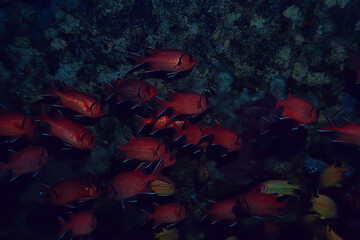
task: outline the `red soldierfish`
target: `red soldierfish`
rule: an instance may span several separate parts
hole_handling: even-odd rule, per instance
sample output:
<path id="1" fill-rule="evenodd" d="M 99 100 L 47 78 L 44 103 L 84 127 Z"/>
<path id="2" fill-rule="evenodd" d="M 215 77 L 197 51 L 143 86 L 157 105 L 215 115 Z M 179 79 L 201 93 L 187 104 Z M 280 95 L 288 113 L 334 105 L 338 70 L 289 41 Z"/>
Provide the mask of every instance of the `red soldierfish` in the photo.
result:
<path id="1" fill-rule="evenodd" d="M 350 55 L 351 61 L 354 68 L 357 74 L 356 82 L 354 83 L 359 84 L 360 84 L 360 58 L 358 54 L 354 52 L 351 52 Z"/>
<path id="2" fill-rule="evenodd" d="M 277 195 L 275 194 L 271 194 L 273 195 L 266 194 L 256 191 L 250 191 L 239 196 L 238 199 L 238 206 L 244 211 L 252 215 L 257 217 L 267 215 L 275 215 L 279 216 L 280 214 L 278 210 L 280 209 L 284 209 L 286 208 L 287 200 L 282 202 L 277 202 Z"/>
<path id="3" fill-rule="evenodd" d="M 231 222 L 231 226 L 233 226 L 237 221 L 237 219 L 233 211 L 233 209 L 236 205 L 237 204 L 237 200 L 236 198 L 232 198 L 223 201 L 217 202 L 210 202 L 211 206 L 211 209 L 206 210 L 205 208 L 204 213 L 204 215 L 203 219 L 208 216 L 212 217 L 211 224 L 213 224 L 222 220 L 230 220 Z"/>
<path id="4" fill-rule="evenodd" d="M 7 111 L 5 107 L 1 105 L 0 106 L 0 136 L 13 137 L 12 141 L 16 140 L 19 137 L 25 135 L 27 136 L 27 140 L 32 140 L 34 137 L 35 132 L 34 131 L 37 125 L 35 121 L 31 118 L 21 113 Z"/>
<path id="5" fill-rule="evenodd" d="M 343 122 L 344 126 L 342 127 L 338 127 L 332 123 L 327 127 L 319 129 L 316 131 L 323 132 L 327 132 L 331 131 L 335 132 L 339 134 L 339 137 L 335 139 L 335 141 L 346 142 L 354 144 L 360 146 L 360 124 L 355 124 L 343 118 Z"/>
<path id="6" fill-rule="evenodd" d="M 166 71 L 168 76 L 171 77 L 175 76 L 177 73 L 190 70 L 196 63 L 196 59 L 191 55 L 183 51 L 175 49 L 166 49 L 162 50 L 148 49 L 147 52 L 151 55 L 147 57 L 141 56 L 135 53 L 129 52 L 130 56 L 137 62 L 131 67 L 130 71 L 131 70 L 143 64 L 148 64 L 149 66 L 146 72 L 159 71 Z"/>
<path id="7" fill-rule="evenodd" d="M 276 109 L 280 107 L 284 107 L 283 113 L 281 117 L 289 117 L 297 121 L 301 124 L 308 124 L 317 122 L 317 121 L 319 117 L 319 113 L 318 111 L 312 104 L 301 98 L 293 96 L 290 93 L 286 99 L 287 100 L 283 100 L 278 96 L 277 95 L 278 101 L 278 102 L 275 108 Z"/>
<path id="8" fill-rule="evenodd" d="M 191 145 L 198 145 L 202 148 L 206 148 L 208 144 L 208 142 L 199 142 L 201 141 L 205 131 L 205 127 L 201 125 L 197 124 L 192 124 L 186 121 L 183 125 L 183 128 L 180 127 L 176 125 L 174 125 L 174 129 L 178 132 L 175 136 L 175 140 L 173 141 L 176 141 L 183 136 L 187 137 L 186 138 L 186 142 L 184 146 Z"/>
<path id="9" fill-rule="evenodd" d="M 106 99 L 109 99 L 114 93 L 117 97 L 117 102 L 120 103 L 126 101 L 133 103 L 135 105 L 131 108 L 134 108 L 142 103 L 151 101 L 157 94 L 157 90 L 150 84 L 140 79 L 133 79 L 127 80 L 117 79 L 117 84 L 115 88 L 109 83 L 105 82 L 104 85 L 107 89 L 108 93 L 106 95 Z"/>
<path id="10" fill-rule="evenodd" d="M 72 202 L 77 201 L 85 201 L 90 200 L 96 198 L 101 194 L 101 190 L 91 183 L 90 180 L 86 181 L 75 178 L 74 179 L 62 180 L 58 182 L 52 187 L 48 186 L 44 184 L 41 184 L 41 188 L 45 191 L 43 196 L 47 203 L 54 205 L 72 206 Z"/>
<path id="11" fill-rule="evenodd" d="M 11 182 L 13 180 L 21 174 L 28 173 L 35 173 L 34 176 L 48 161 L 49 155 L 48 150 L 44 148 L 39 146 L 29 146 L 17 152 L 10 152 L 10 162 L 6 163 L 0 162 L 0 176 L 7 170 L 12 170 L 12 177 Z"/>
<path id="12" fill-rule="evenodd" d="M 160 205 L 155 205 L 155 209 L 154 213 L 149 213 L 144 211 L 147 216 L 147 218 L 146 222 L 151 219 L 154 219 L 155 221 L 153 229 L 157 227 L 158 225 L 163 224 L 168 224 L 172 225 L 177 223 L 185 219 L 188 215 L 188 213 L 186 209 L 183 205 L 176 203 L 169 203 L 158 206 Z"/>
<path id="13" fill-rule="evenodd" d="M 62 140 L 66 145 L 80 149 L 89 149 L 94 148 L 96 144 L 94 139 L 90 132 L 88 131 L 78 123 L 65 119 L 62 114 L 58 111 L 57 117 L 53 120 L 49 118 L 45 111 L 43 105 L 41 109 L 42 111 L 42 117 L 36 120 L 48 123 L 50 126 L 50 132 L 47 134 L 55 136 Z"/>
<path id="14" fill-rule="evenodd" d="M 120 151 L 126 152 L 126 157 L 124 162 L 133 159 L 137 159 L 142 161 L 151 162 L 157 161 L 164 158 L 164 167 L 167 167 L 171 165 L 176 162 L 176 158 L 171 155 L 169 147 L 157 139 L 150 137 L 139 137 L 135 138 L 131 136 L 130 142 L 126 145 L 120 144 Z"/>
<path id="15" fill-rule="evenodd" d="M 171 117 L 175 117 L 176 115 L 185 114 L 195 116 L 202 113 L 207 110 L 210 104 L 209 100 L 205 97 L 197 93 L 193 92 L 191 92 L 177 93 L 169 89 L 169 93 L 173 96 L 172 101 L 169 102 L 162 99 L 156 96 L 156 100 L 162 105 L 159 111 L 158 112 L 157 116 L 160 116 L 166 109 L 171 107 L 174 113 Z"/>
<path id="16" fill-rule="evenodd" d="M 87 235 L 90 237 L 90 233 L 97 227 L 97 220 L 95 216 L 92 213 L 84 211 L 84 212 L 75 213 L 77 214 L 72 213 L 69 215 L 70 219 L 69 223 L 65 222 L 62 218 L 58 217 L 58 220 L 62 227 L 59 240 L 60 239 L 62 239 L 63 235 L 69 230 L 71 229 L 71 239 L 76 236 Z"/>
<path id="17" fill-rule="evenodd" d="M 145 168 L 145 164 L 142 164 L 137 168 L 133 171 L 127 172 L 122 172 L 116 175 L 113 179 L 108 182 L 107 189 L 108 196 L 113 198 L 117 200 L 121 200 L 121 202 L 138 194 L 155 194 L 155 192 L 150 189 L 150 183 L 155 180 L 167 182 L 165 178 L 163 179 L 159 172 L 162 170 L 162 161 L 159 162 L 153 173 L 147 175 L 142 172 Z"/>
<path id="18" fill-rule="evenodd" d="M 78 113 L 83 116 L 94 118 L 100 117 L 104 115 L 105 111 L 102 105 L 95 99 L 89 95 L 84 93 L 77 92 L 71 89 L 68 85 L 64 83 L 63 92 L 60 92 L 55 86 L 52 80 L 50 78 L 50 83 L 52 90 L 41 94 L 45 96 L 48 95 L 54 95 L 60 98 L 60 103 L 54 106 L 59 106 L 68 108 Z"/>
<path id="19" fill-rule="evenodd" d="M 215 145 L 220 145 L 225 148 L 229 151 L 238 151 L 242 148 L 242 144 L 243 142 L 241 136 L 232 130 L 228 128 L 222 127 L 216 120 L 214 123 L 214 129 L 208 128 L 205 132 L 204 136 L 207 135 L 213 135 L 213 139 L 212 144 Z"/>

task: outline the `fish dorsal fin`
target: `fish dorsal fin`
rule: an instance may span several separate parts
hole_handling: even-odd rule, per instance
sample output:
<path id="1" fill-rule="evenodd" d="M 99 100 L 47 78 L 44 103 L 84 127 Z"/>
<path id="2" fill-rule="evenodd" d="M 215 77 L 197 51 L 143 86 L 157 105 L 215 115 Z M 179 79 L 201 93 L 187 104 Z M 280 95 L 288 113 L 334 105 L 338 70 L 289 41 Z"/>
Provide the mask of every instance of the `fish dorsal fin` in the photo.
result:
<path id="1" fill-rule="evenodd" d="M 66 83 L 63 83 L 63 91 L 66 92 L 73 92 L 72 88 Z"/>
<path id="2" fill-rule="evenodd" d="M 214 122 L 214 129 L 219 129 L 223 128 L 220 123 L 216 120 Z"/>
<path id="3" fill-rule="evenodd" d="M 175 95 L 177 94 L 174 90 L 170 89 L 168 91 L 171 95 L 171 96 L 175 97 L 173 96 L 177 96 Z"/>
<path id="4" fill-rule="evenodd" d="M 348 119 L 344 117 L 342 117 L 341 120 L 343 126 L 346 126 L 352 124 L 352 122 Z"/>

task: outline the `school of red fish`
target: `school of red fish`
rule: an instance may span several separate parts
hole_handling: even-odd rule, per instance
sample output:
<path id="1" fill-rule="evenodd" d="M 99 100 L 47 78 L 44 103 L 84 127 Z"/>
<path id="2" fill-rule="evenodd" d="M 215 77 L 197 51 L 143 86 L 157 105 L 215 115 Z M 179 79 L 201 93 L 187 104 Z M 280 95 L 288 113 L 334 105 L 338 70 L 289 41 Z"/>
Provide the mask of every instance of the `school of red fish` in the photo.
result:
<path id="1" fill-rule="evenodd" d="M 105 92 L 103 97 L 107 100 L 115 96 L 118 103 L 125 101 L 130 103 L 133 108 L 154 100 L 161 106 L 155 110 L 148 110 L 152 114 L 147 118 L 136 115 L 132 116 L 139 122 L 139 128 L 126 144 L 120 144 L 118 156 L 122 157 L 124 162 L 135 159 L 143 162 L 133 171 L 119 173 L 111 179 L 103 190 L 91 183 L 91 178 L 83 180 L 77 178 L 60 180 L 53 186 L 42 185 L 43 197 L 48 204 L 72 207 L 75 201 L 88 201 L 96 198 L 103 194 L 118 201 L 125 208 L 127 200 L 136 198 L 137 194 L 156 194 L 160 196 L 166 196 L 176 192 L 175 182 L 162 174 L 162 170 L 175 164 L 178 160 L 167 145 L 152 135 L 165 128 L 172 128 L 175 133 L 173 141 L 184 138 L 184 146 L 192 145 L 196 147 L 196 152 L 204 151 L 212 145 L 219 145 L 228 153 L 242 150 L 243 142 L 241 135 L 229 128 L 224 127 L 215 120 L 212 128 L 207 122 L 203 125 L 190 123 L 189 119 L 204 113 L 210 107 L 210 102 L 206 97 L 191 91 L 177 93 L 169 89 L 172 101 L 165 101 L 157 95 L 157 89 L 142 79 L 117 79 L 115 84 L 104 82 Z M 43 124 L 48 131 L 40 133 L 58 138 L 64 143 L 64 149 L 74 149 L 90 150 L 96 146 L 95 139 L 89 131 L 75 120 L 67 119 L 58 111 L 49 118 L 44 106 L 39 105 L 40 116 L 32 117 L 21 113 L 9 111 L 3 106 L 0 107 L 0 135 L 10 144 L 20 137 L 27 141 L 34 140 L 38 125 Z M 224 219 L 235 225 L 238 219 L 234 211 L 235 207 L 255 217 L 260 217 L 269 215 L 278 216 L 291 213 L 287 208 L 288 200 L 282 201 L 277 200 L 284 195 L 294 199 L 303 186 L 290 183 L 286 180 L 267 180 L 250 191 L 219 202 L 209 202 L 209 209 L 203 209 L 203 219 L 210 216 L 212 224 Z M 171 49 L 158 50 L 149 49 L 149 56 L 144 57 L 134 53 L 129 53 L 132 59 L 137 62 L 129 69 L 132 71 L 142 65 L 147 67 L 146 72 L 162 71 L 170 78 L 180 73 L 189 71 L 196 63 L 195 57 L 181 50 Z M 78 92 L 65 84 L 60 92 L 50 78 L 50 91 L 43 92 L 43 96 L 54 96 L 59 100 L 55 106 L 71 109 L 76 117 L 100 118 L 106 114 L 103 104 L 86 93 Z M 10 162 L 0 162 L 0 175 L 10 176 L 10 181 L 14 181 L 21 174 L 36 174 L 48 161 L 50 153 L 43 146 L 29 145 L 21 150 L 9 152 Z M 291 118 L 301 125 L 316 123 L 319 118 L 319 112 L 312 104 L 298 96 L 289 95 L 284 101 L 278 96 L 276 108 L 283 108 L 280 118 Z M 189 214 L 189 209 L 180 203 L 170 202 L 156 207 L 153 213 L 144 212 L 148 221 L 154 219 L 154 228 L 160 225 L 170 226 L 184 220 Z M 94 214 L 86 211 L 70 214 L 70 223 L 58 218 L 63 230 L 58 234 L 61 236 L 71 229 L 71 236 L 90 235 L 98 223 Z M 333 200 L 322 194 L 312 197 L 312 205 L 310 210 L 314 216 L 308 217 L 307 222 L 315 221 L 314 219 L 331 219 L 337 217 L 337 207 Z M 318 129 L 319 132 L 335 132 L 339 136 L 334 140 L 346 142 L 360 146 L 360 125 L 345 121 L 345 125 L 339 127 L 331 123 L 329 126 Z M 320 175 L 321 188 L 340 187 L 343 173 L 350 171 L 344 166 L 339 167 L 332 163 Z M 328 239 L 342 239 L 327 225 L 323 234 Z M 357 71 L 357 82 L 360 82 L 360 64 L 352 53 L 351 58 Z M 152 173 L 146 174 L 146 168 L 155 162 L 156 166 Z M 145 127 L 150 130 L 150 136 L 139 136 Z M 269 224 L 263 227 L 272 229 L 277 227 Z M 164 229 L 164 235 L 168 229 Z"/>

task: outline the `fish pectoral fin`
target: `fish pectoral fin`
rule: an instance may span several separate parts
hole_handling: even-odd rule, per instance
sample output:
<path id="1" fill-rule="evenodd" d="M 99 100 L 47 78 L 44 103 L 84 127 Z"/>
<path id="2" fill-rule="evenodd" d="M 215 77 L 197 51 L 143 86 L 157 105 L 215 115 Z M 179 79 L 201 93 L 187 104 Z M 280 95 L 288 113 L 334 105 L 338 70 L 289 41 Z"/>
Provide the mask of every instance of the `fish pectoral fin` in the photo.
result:
<path id="1" fill-rule="evenodd" d="M 176 72 L 172 72 L 165 74 L 170 78 L 171 78 L 177 75 L 178 74 L 177 70 Z"/>

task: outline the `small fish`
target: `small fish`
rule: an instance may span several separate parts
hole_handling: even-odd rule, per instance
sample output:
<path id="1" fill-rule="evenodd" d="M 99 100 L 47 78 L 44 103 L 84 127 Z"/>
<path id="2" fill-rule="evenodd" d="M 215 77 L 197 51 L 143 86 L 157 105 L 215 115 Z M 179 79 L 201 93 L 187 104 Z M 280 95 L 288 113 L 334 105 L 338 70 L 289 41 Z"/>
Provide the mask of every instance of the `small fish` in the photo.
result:
<path id="1" fill-rule="evenodd" d="M 296 190 L 300 190 L 301 185 L 293 185 L 288 182 L 290 181 L 284 180 L 269 180 L 260 184 L 259 188 L 262 193 L 269 194 L 277 194 L 277 197 L 280 197 L 286 195 L 297 195 L 293 192 Z"/>
<path id="2" fill-rule="evenodd" d="M 162 169 L 162 161 L 159 162 L 153 173 L 147 175 L 142 172 L 145 168 L 145 164 L 142 164 L 134 170 L 129 172 L 122 172 L 118 174 L 111 180 L 109 182 L 107 186 L 107 190 L 108 196 L 120 201 L 124 207 L 124 201 L 138 194 L 155 194 L 155 192 L 149 188 L 150 183 L 155 180 L 162 181 L 166 183 L 167 179 L 163 178 L 160 173 Z"/>
<path id="3" fill-rule="evenodd" d="M 158 50 L 149 48 L 147 51 L 150 56 L 146 57 L 141 56 L 135 53 L 129 52 L 130 57 L 136 62 L 129 71 L 141 65 L 146 64 L 150 67 L 145 71 L 148 72 L 159 71 L 163 71 L 167 72 L 168 77 L 174 77 L 177 73 L 190 70 L 196 63 L 196 59 L 191 55 L 183 51 L 175 49 L 168 49 Z"/>
<path id="4" fill-rule="evenodd" d="M 137 134 L 138 135 L 145 126 L 150 125 L 151 125 L 150 134 L 151 135 L 162 129 L 171 128 L 175 128 L 174 124 L 181 126 L 184 124 L 184 121 L 179 120 L 173 121 L 169 116 L 165 115 L 159 116 L 161 117 L 156 117 L 156 113 L 152 113 L 149 118 L 144 118 L 137 115 L 135 115 L 135 117 L 140 123 L 140 125 L 138 129 Z"/>
<path id="5" fill-rule="evenodd" d="M 125 162 L 132 159 L 137 159 L 141 161 L 154 162 L 164 158 L 164 167 L 168 167 L 176 162 L 176 158 L 170 153 L 170 148 L 157 139 L 152 137 L 139 137 L 135 138 L 131 136 L 128 145 L 120 144 L 120 152 L 126 152 L 126 157 L 123 161 Z"/>
<path id="6" fill-rule="evenodd" d="M 2 105 L 0 105 L 0 136 L 12 137 L 9 141 L 10 142 L 15 141 L 18 137 L 26 135 L 27 136 L 27 140 L 32 140 L 34 137 L 35 133 L 35 129 L 37 125 L 35 121 L 32 118 L 25 115 L 21 113 L 7 111 L 7 109 Z"/>
<path id="7" fill-rule="evenodd" d="M 162 196 L 169 196 L 175 194 L 176 190 L 176 186 L 174 182 L 172 180 L 168 179 L 167 182 L 161 181 L 156 180 L 151 182 L 150 186 L 151 190 L 155 192 L 157 195 Z M 161 178 L 163 179 L 166 177 L 164 176 Z"/>
<path id="8" fill-rule="evenodd" d="M 199 142 L 201 141 L 203 136 L 206 129 L 204 126 L 197 124 L 192 124 L 187 121 L 183 124 L 182 128 L 174 124 L 174 128 L 177 132 L 174 138 L 174 141 L 176 141 L 182 137 L 183 136 L 185 136 L 186 140 L 185 145 L 183 146 L 192 145 L 197 145 L 204 149 L 208 146 L 208 142 Z"/>
<path id="9" fill-rule="evenodd" d="M 319 214 L 321 219 L 330 219 L 337 218 L 337 207 L 335 203 L 331 198 L 327 196 L 322 194 L 318 194 L 318 196 L 311 199 L 312 205 L 313 203 L 311 210 Z"/>
<path id="10" fill-rule="evenodd" d="M 50 124 L 50 132 L 45 134 L 55 136 L 64 142 L 66 145 L 80 149 L 89 149 L 94 148 L 96 144 L 94 138 L 89 131 L 88 131 L 78 123 L 65 119 L 63 115 L 58 111 L 55 119 L 53 120 L 49 118 L 45 111 L 44 107 L 42 105 L 41 110 L 43 115 L 36 120 Z"/>
<path id="11" fill-rule="evenodd" d="M 48 162 L 49 156 L 47 149 L 39 146 L 29 146 L 17 152 L 10 152 L 10 162 L 6 163 L 0 162 L 0 176 L 7 170 L 12 170 L 12 177 L 11 181 L 18 177 L 20 175 L 26 173 L 35 173 L 34 175 Z"/>
<path id="12" fill-rule="evenodd" d="M 352 52 L 351 51 L 350 56 L 351 62 L 355 70 L 357 75 L 355 84 L 360 84 L 360 58 L 358 53 Z"/>
<path id="13" fill-rule="evenodd" d="M 153 229 L 160 225 L 161 224 L 165 224 L 172 225 L 177 223 L 185 219 L 188 215 L 188 213 L 186 209 L 183 205 L 176 203 L 166 203 L 168 204 L 159 205 L 155 205 L 155 209 L 154 213 L 149 213 L 145 211 L 144 211 L 147 217 L 147 219 L 145 223 L 151 219 L 154 219 L 155 221 Z"/>
<path id="14" fill-rule="evenodd" d="M 81 180 L 77 178 L 72 178 L 74 179 L 70 179 L 64 180 L 60 179 L 55 185 L 51 187 L 45 184 L 41 184 L 41 188 L 42 188 L 44 192 L 42 196 L 48 204 L 55 205 L 59 205 L 72 207 L 72 203 L 75 201 L 87 201 L 96 198 L 101 194 L 101 190 L 91 183 L 90 179 L 87 181 Z"/>
<path id="15" fill-rule="evenodd" d="M 168 108 L 172 108 L 173 114 L 171 117 L 172 118 L 178 115 L 184 114 L 186 115 L 195 116 L 200 114 L 207 110 L 210 104 L 209 100 L 205 97 L 197 93 L 188 91 L 190 92 L 177 93 L 169 89 L 169 92 L 173 97 L 171 101 L 166 101 L 158 97 L 155 99 L 162 105 L 158 112 L 157 116 L 162 115 Z"/>
<path id="16" fill-rule="evenodd" d="M 277 199 L 276 195 L 272 195 L 266 194 L 256 191 L 250 191 L 239 196 L 238 201 L 238 206 L 244 211 L 256 217 L 258 217 L 268 215 L 280 216 L 279 209 L 284 209 L 286 208 L 287 200 L 286 201 L 278 202 Z"/>
<path id="17" fill-rule="evenodd" d="M 317 122 L 317 121 L 319 117 L 319 111 L 310 103 L 303 99 L 302 98 L 293 96 L 289 93 L 288 97 L 284 100 L 282 100 L 277 94 L 278 101 L 276 106 L 275 109 L 282 107 L 284 108 L 283 112 L 284 113 L 280 116 L 284 118 L 289 117 L 296 121 L 300 124 L 308 124 Z"/>
<path id="18" fill-rule="evenodd" d="M 114 88 L 110 83 L 105 82 L 104 85 L 108 91 L 106 95 L 106 99 L 109 99 L 114 93 L 117 97 L 117 102 L 120 103 L 124 101 L 127 101 L 133 104 L 132 108 L 136 107 L 143 103 L 151 101 L 157 94 L 157 90 L 150 84 L 140 79 L 133 79 L 127 80 L 117 79 L 117 83 Z"/>
<path id="19" fill-rule="evenodd" d="M 155 233 L 155 238 L 159 239 L 160 240 L 178 240 L 179 238 L 179 232 L 177 228 L 168 229 L 166 228 L 162 228 L 161 232 L 157 233 Z"/>
<path id="20" fill-rule="evenodd" d="M 323 171 L 320 176 L 320 183 L 323 188 L 336 187 L 340 187 L 342 186 L 341 183 L 343 180 L 343 174 L 347 172 L 350 172 L 350 170 L 346 169 L 343 164 L 339 167 L 338 167 L 334 164 L 330 164 L 330 165 L 326 167 Z"/>
<path id="21" fill-rule="evenodd" d="M 218 202 L 210 202 L 211 206 L 211 209 L 204 209 L 204 215 L 203 219 L 208 216 L 212 217 L 211 224 L 213 224 L 222 220 L 230 220 L 231 222 L 231 226 L 235 225 L 237 221 L 237 219 L 234 213 L 233 209 L 237 204 L 237 200 L 236 198 L 232 198 L 230 199 L 225 200 Z"/>
<path id="22" fill-rule="evenodd" d="M 96 217 L 92 213 L 84 211 L 83 212 L 75 213 L 77 214 L 72 213 L 69 215 L 70 219 L 70 220 L 69 224 L 60 217 L 58 217 L 58 220 L 62 227 L 62 231 L 61 229 L 59 240 L 60 239 L 64 236 L 67 231 L 71 230 L 71 239 L 72 239 L 76 236 L 80 236 L 87 235 L 90 239 L 90 233 L 97 228 L 97 221 Z"/>
<path id="23" fill-rule="evenodd" d="M 212 145 L 219 145 L 227 149 L 227 151 L 231 152 L 232 151 L 238 151 L 242 148 L 243 142 L 241 136 L 229 128 L 222 127 L 219 122 L 215 121 L 214 122 L 214 129 L 210 129 L 210 125 L 206 131 L 205 130 L 204 136 L 209 135 L 213 135 L 213 138 Z"/>
<path id="24" fill-rule="evenodd" d="M 51 79 L 49 79 L 52 90 L 43 93 L 42 96 L 53 95 L 59 97 L 61 103 L 54 105 L 56 106 L 65 107 L 70 109 L 80 114 L 80 116 L 84 116 L 94 118 L 100 117 L 105 115 L 105 110 L 103 106 L 95 99 L 88 94 L 82 93 L 72 90 L 70 86 L 64 83 L 64 87 L 62 92 L 58 90 Z"/>
<path id="25" fill-rule="evenodd" d="M 330 121 L 329 122 L 329 126 L 322 128 L 321 128 L 316 131 L 323 132 L 335 132 L 340 135 L 338 137 L 334 139 L 334 141 L 339 142 L 345 142 L 354 144 L 358 146 L 360 146 L 360 124 L 355 124 L 344 118 L 342 119 L 343 125 L 342 127 L 338 127 Z"/>

